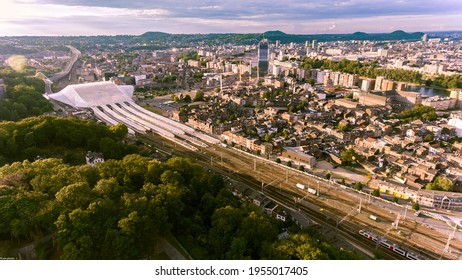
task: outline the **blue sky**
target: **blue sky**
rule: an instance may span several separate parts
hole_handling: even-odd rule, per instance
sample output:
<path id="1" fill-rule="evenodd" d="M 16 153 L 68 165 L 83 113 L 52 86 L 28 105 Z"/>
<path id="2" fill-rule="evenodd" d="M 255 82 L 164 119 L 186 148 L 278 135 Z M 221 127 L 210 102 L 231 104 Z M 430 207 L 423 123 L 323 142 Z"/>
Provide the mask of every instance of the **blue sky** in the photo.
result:
<path id="1" fill-rule="evenodd" d="M 257 33 L 272 30 L 280 30 L 287 33 L 300 34 L 349 33 L 358 31 L 369 32 L 389 32 L 399 29 L 409 32 L 418 31 L 431 31 L 462 30 L 462 6 L 460 0 L 422 0 L 418 1 L 398 0 L 286 0 L 282 1 L 244 0 L 197 1 L 185 0 L 104 0 L 0 0 L 0 36 L 31 35 L 94 35 L 141 34 L 147 31 L 159 31 L 171 33 Z"/>

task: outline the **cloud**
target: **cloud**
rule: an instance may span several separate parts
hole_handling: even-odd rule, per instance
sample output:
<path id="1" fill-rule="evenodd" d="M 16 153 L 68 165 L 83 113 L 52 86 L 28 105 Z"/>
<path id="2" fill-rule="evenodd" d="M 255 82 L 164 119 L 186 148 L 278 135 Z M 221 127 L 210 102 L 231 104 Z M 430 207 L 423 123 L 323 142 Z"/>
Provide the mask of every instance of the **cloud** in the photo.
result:
<path id="1" fill-rule="evenodd" d="M 287 32 L 301 34 L 312 33 L 365 31 L 370 32 L 387 32 L 391 26 L 399 26 L 399 29 L 414 31 L 426 31 L 448 28 L 462 30 L 462 23 L 458 17 L 462 14 L 462 7 L 457 0 L 420 0 L 417 6 L 415 1 L 403 0 L 293 0 L 278 1 L 258 0 L 158 0 L 154 1 L 138 0 L 19 0 L 1 0 L 3 5 L 0 11 L 0 35 L 71 35 L 78 31 L 78 35 L 91 34 L 140 34 L 146 31 L 154 30 L 177 33 L 242 32 L 261 32 L 278 29 Z"/>

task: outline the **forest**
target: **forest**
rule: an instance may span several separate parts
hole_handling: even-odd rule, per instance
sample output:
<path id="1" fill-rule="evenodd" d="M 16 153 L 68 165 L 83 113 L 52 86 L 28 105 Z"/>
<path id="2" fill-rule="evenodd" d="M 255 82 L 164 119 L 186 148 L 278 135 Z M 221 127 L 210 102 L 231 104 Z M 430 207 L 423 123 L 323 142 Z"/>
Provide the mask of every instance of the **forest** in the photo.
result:
<path id="1" fill-rule="evenodd" d="M 32 76 L 35 75 L 35 71 L 30 70 L 26 70 L 23 72 L 17 72 L 10 69 L 0 68 L 0 77 L 4 79 L 7 93 L 6 98 L 0 100 L 0 120 L 14 121 L 31 116 L 37 116 L 52 111 L 52 106 L 42 95 L 45 91 L 45 86 L 43 81 Z"/>
<path id="2" fill-rule="evenodd" d="M 137 155 L 129 155 L 120 160 L 108 160 L 93 167 L 89 165 L 70 166 L 57 159 L 18 162 L 0 167 L 0 237 L 13 240 L 26 239 L 31 240 L 50 234 L 55 234 L 56 245 L 39 251 L 39 258 L 82 259 L 151 259 L 157 238 L 171 234 L 175 235 L 195 259 L 357 259 L 356 255 L 348 251 L 340 250 L 325 242 L 319 234 L 312 230 L 302 231 L 292 226 L 292 235 L 283 241 L 277 238 L 284 225 L 263 214 L 260 209 L 252 204 L 243 203 L 226 188 L 221 175 L 209 173 L 189 159 L 173 158 L 166 162 L 161 162 Z"/>
<path id="3" fill-rule="evenodd" d="M 122 124 L 112 126 L 108 126 L 90 121 L 79 120 L 75 118 L 62 118 L 50 116 L 41 116 L 35 117 L 27 118 L 17 122 L 0 122 L 0 166 L 6 163 L 11 163 L 17 161 L 27 160 L 31 161 L 38 156 L 49 158 L 54 157 L 62 158 L 66 163 L 75 164 L 81 164 L 85 162 L 84 154 L 88 151 L 95 151 L 102 152 L 106 158 L 113 159 L 122 159 L 125 155 L 138 152 L 138 147 L 131 145 L 125 145 L 122 141 L 127 135 L 128 131 L 126 126 Z"/>
<path id="4" fill-rule="evenodd" d="M 17 161 L 0 167 L 0 239 L 18 243 L 32 242 L 46 236 L 52 236 L 54 241 L 37 246 L 37 257 L 44 259 L 152 259 L 157 240 L 161 237 L 172 235 L 176 237 L 194 259 L 357 259 L 357 255 L 346 250 L 341 250 L 329 244 L 314 229 L 302 230 L 292 224 L 279 222 L 263 213 L 260 208 L 234 196 L 221 175 L 207 171 L 191 159 L 174 157 L 163 163 L 137 154 L 129 154 L 119 159 L 108 159 L 94 166 L 64 163 L 63 159 L 53 158 Z M 19 123 L 9 122 L 1 123 L 2 143 L 2 152 L 12 153 L 10 146 L 14 147 L 18 157 L 26 150 L 27 145 L 43 147 L 55 146 L 62 150 L 72 149 L 77 146 L 99 148 L 104 138 L 120 145 L 117 149 L 131 149 L 121 141 L 126 133 L 126 127 L 108 127 L 81 120 L 50 117 L 27 118 Z M 277 235 L 286 229 L 290 232 L 290 238 L 279 240 Z"/>

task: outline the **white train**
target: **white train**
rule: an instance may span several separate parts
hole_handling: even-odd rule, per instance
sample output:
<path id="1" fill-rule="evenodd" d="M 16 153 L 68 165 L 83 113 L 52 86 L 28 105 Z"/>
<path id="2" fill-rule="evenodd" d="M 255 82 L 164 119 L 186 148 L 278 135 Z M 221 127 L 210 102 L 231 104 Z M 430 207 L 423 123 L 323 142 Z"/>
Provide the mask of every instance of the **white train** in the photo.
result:
<path id="1" fill-rule="evenodd" d="M 315 195 L 317 195 L 317 190 L 309 187 L 306 187 L 305 185 L 298 183 L 297 182 L 296 187 L 302 190 L 306 190 L 309 193 Z"/>
<path id="2" fill-rule="evenodd" d="M 379 244 L 383 247 L 388 249 L 394 252 L 411 260 L 423 260 L 424 258 L 413 252 L 409 250 L 406 250 L 402 248 L 395 244 L 390 243 L 389 241 L 381 237 L 367 231 L 363 230 L 359 230 L 359 234 L 364 237 L 374 242 L 379 242 Z"/>

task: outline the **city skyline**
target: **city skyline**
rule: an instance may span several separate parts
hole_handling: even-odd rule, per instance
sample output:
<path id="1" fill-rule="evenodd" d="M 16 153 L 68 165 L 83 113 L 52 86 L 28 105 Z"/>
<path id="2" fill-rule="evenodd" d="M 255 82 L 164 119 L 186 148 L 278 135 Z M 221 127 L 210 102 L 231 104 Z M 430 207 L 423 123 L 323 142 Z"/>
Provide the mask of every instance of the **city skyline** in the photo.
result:
<path id="1" fill-rule="evenodd" d="M 3 0 L 0 12 L 0 36 L 43 35 L 55 36 L 80 35 L 135 35 L 150 31 L 159 31 L 171 33 L 259 33 L 271 30 L 278 30 L 293 34 L 339 34 L 359 31 L 371 33 L 387 33 L 399 29 L 409 32 L 421 31 L 425 32 L 438 31 L 462 30 L 462 7 L 454 0 L 448 0 L 436 2 L 425 0 L 416 5 L 413 1 L 365 1 L 361 0 L 341 1 L 298 1 L 292 0 L 276 3 L 258 0 L 246 1 L 199 1 L 191 3 L 183 0 L 150 2 L 135 0 L 128 2 L 124 1 L 72 0 L 67 1 L 47 0 Z"/>

